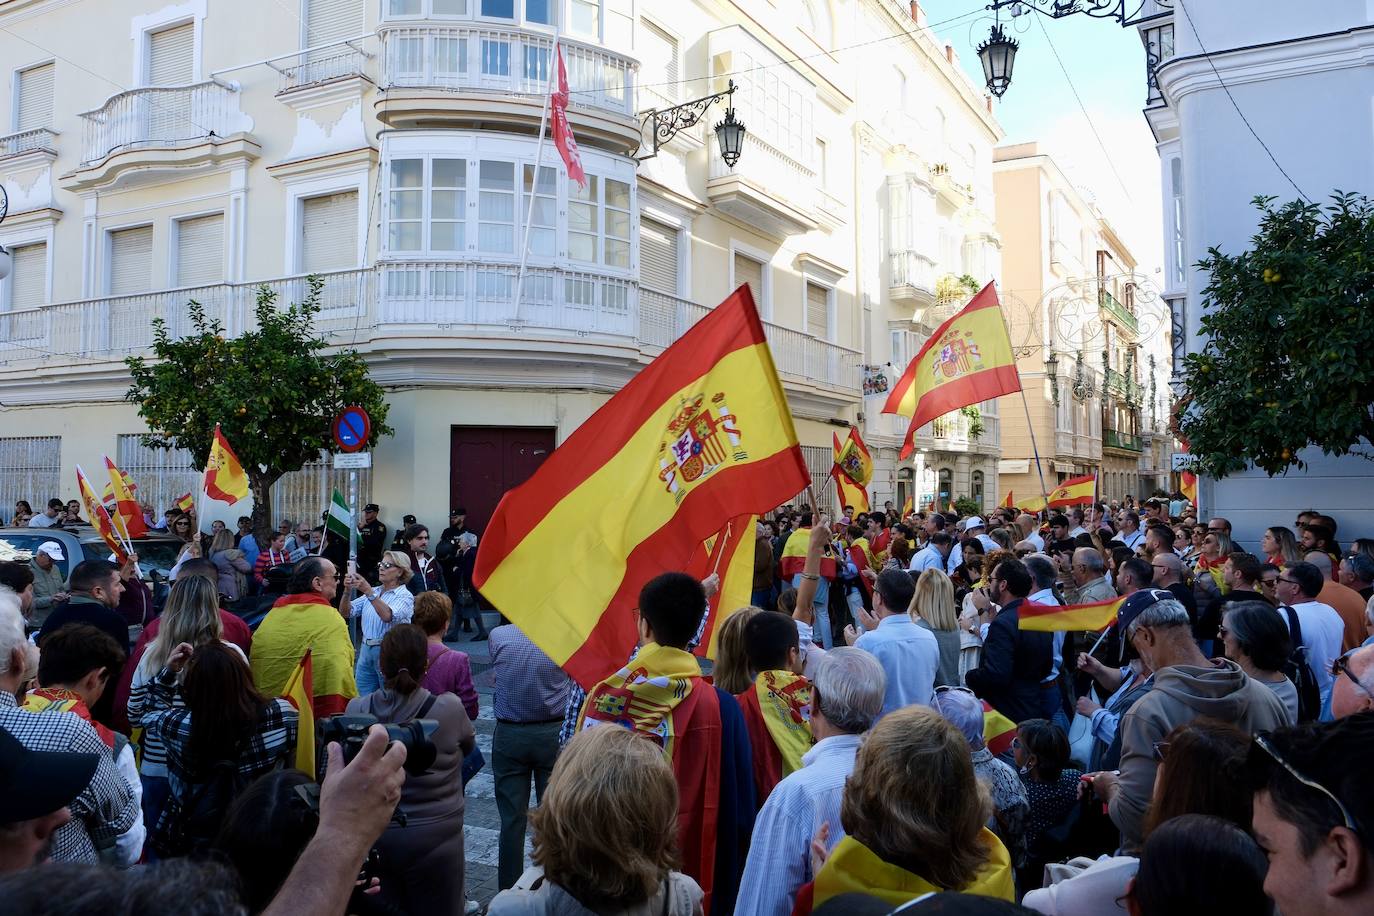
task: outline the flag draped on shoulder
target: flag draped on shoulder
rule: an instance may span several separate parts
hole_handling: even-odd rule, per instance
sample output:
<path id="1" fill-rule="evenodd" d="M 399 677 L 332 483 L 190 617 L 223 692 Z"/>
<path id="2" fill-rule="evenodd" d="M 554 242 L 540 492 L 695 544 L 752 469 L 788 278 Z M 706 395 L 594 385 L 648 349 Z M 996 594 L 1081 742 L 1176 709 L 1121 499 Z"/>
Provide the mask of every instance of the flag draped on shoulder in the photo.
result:
<path id="1" fill-rule="evenodd" d="M 209 456 L 207 460 L 205 478 L 205 491 L 212 499 L 232 505 L 248 495 L 249 491 L 248 479 L 238 458 L 217 424 Z"/>
<path id="2" fill-rule="evenodd" d="M 912 417 L 900 457 L 906 459 L 914 449 L 914 433 L 922 425 L 957 409 L 1022 389 L 1005 323 L 994 286 L 990 282 L 960 311 L 937 328 L 895 384 L 883 408 L 883 413 Z"/>
<path id="3" fill-rule="evenodd" d="M 527 482 L 504 495 L 480 543 L 473 576 L 476 587 L 560 666 L 586 686 L 617 670 L 636 641 L 634 610 L 641 587 L 661 572 L 685 569 L 705 540 L 741 514 L 766 512 L 794 497 L 810 480 L 786 402 L 751 294 L 743 285 L 646 367 L 564 441 Z"/>
<path id="4" fill-rule="evenodd" d="M 1049 492 L 1047 504 L 1050 508 L 1059 508 L 1091 503 L 1095 500 L 1096 475 L 1088 475 L 1067 480 Z"/>
<path id="5" fill-rule="evenodd" d="M 832 432 L 834 461 L 831 472 L 841 506 L 851 506 L 858 512 L 870 512 L 870 505 L 866 487 L 867 479 L 871 477 L 871 459 L 860 441 L 857 449 L 852 445 L 856 431 L 851 429 L 851 438 L 842 445 L 837 435 Z M 867 471 L 865 475 L 865 459 Z"/>
<path id="6" fill-rule="evenodd" d="M 79 491 L 91 523 L 121 564 L 128 558 L 128 553 L 120 538 L 119 533 L 110 515 L 101 502 L 82 468 L 78 464 L 76 471 Z"/>
<path id="7" fill-rule="evenodd" d="M 296 769 L 312 776 L 316 774 L 315 739 L 315 729 L 313 703 L 313 687 L 311 649 L 307 649 L 283 689 L 282 696 L 297 710 L 298 716 L 297 740 L 294 763 Z"/>
<path id="8" fill-rule="evenodd" d="M 1026 602 L 1018 611 L 1019 628 L 1024 631 L 1044 632 L 1101 630 L 1115 622 L 1120 605 L 1126 599 L 1118 597 L 1106 601 L 1068 606 L 1044 605 Z"/>
<path id="9" fill-rule="evenodd" d="M 116 510 L 111 514 L 112 521 L 125 539 L 132 539 L 142 537 L 148 533 L 142 510 L 133 494 L 134 488 L 131 479 L 106 456 L 104 459 L 110 479 L 106 492 L 110 493 Z"/>

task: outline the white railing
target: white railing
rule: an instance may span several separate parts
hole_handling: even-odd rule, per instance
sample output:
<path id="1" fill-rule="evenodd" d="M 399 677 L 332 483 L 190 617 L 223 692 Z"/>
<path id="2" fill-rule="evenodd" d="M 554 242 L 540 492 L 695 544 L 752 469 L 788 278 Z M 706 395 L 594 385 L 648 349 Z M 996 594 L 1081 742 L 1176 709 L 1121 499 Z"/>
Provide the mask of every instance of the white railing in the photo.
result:
<path id="1" fill-rule="evenodd" d="M 206 81 L 186 86 L 152 87 L 131 90 L 112 96 L 102 107 L 80 114 L 84 122 L 83 163 L 96 162 L 115 152 L 136 147 L 176 147 L 198 143 L 211 134 L 222 137 L 251 129 L 253 123 L 240 110 L 238 89 L 216 81 Z"/>
<path id="2" fill-rule="evenodd" d="M 740 157 L 734 169 L 726 165 L 721 157 L 713 152 L 709 157 L 709 180 L 714 180 L 738 177 L 751 181 L 806 211 L 814 210 L 816 199 L 816 173 L 811 167 L 788 155 L 752 132 L 746 132 Z"/>
<path id="3" fill-rule="evenodd" d="M 926 255 L 914 250 L 901 250 L 891 252 L 889 256 L 890 276 L 889 287 L 907 286 L 933 294 L 936 286 L 934 261 Z"/>
<path id="4" fill-rule="evenodd" d="M 553 64 L 553 40 L 550 36 L 514 29 L 462 26 L 384 27 L 380 30 L 382 53 L 382 86 L 486 91 L 529 96 L 542 101 Z M 569 107 L 601 110 L 633 118 L 635 111 L 633 89 L 637 64 L 631 59 L 596 47 L 562 39 L 570 92 Z"/>
<path id="5" fill-rule="evenodd" d="M 860 366 L 863 360 L 862 353 L 771 322 L 764 322 L 764 329 L 775 364 L 780 373 L 797 379 L 845 390 L 858 396 L 861 390 Z M 640 339 L 644 344 L 654 347 L 666 347 L 681 336 L 686 330 L 711 311 L 710 307 L 647 289 L 640 289 Z"/>
<path id="6" fill-rule="evenodd" d="M 366 65 L 369 55 L 358 48 L 344 42 L 328 47 L 279 59 L 273 65 L 280 73 L 279 94 L 340 79 L 366 75 Z"/>
<path id="7" fill-rule="evenodd" d="M 48 128 L 35 128 L 29 130 L 21 131 L 0 137 L 0 158 L 10 157 L 34 150 L 45 150 L 56 151 L 56 144 L 57 132 Z"/>
<path id="8" fill-rule="evenodd" d="M 936 440 L 937 447 L 953 445 L 964 446 L 968 445 L 970 441 L 969 431 L 970 421 L 968 417 L 956 411 L 934 419 L 930 424 L 932 437 Z"/>

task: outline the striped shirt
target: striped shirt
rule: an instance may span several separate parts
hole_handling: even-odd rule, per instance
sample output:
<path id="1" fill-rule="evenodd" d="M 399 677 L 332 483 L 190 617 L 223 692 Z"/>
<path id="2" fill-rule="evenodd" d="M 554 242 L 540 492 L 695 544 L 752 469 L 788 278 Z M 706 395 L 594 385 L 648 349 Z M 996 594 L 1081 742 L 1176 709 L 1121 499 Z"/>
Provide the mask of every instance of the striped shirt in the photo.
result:
<path id="1" fill-rule="evenodd" d="M 136 726 L 140 723 L 148 704 L 148 691 L 150 683 L 157 672 L 151 666 L 152 651 L 157 643 L 155 639 L 142 654 L 132 679 L 126 708 L 128 721 Z M 167 777 L 166 750 L 157 734 L 145 729 L 138 741 L 140 756 L 139 772 L 146 777 Z M 170 704 L 175 707 L 183 707 L 180 689 L 175 687 L 170 698 Z M 247 658 L 240 647 L 226 640 L 222 640 L 223 644 L 234 649 L 247 663 Z"/>
<path id="2" fill-rule="evenodd" d="M 361 594 L 350 603 L 350 616 L 355 617 L 361 616 L 363 639 L 368 640 L 381 640 L 394 625 L 413 622 L 414 596 L 404 584 L 397 587 L 377 593 L 376 597 L 391 609 L 392 617 L 390 621 L 382 621 L 370 598 Z"/>

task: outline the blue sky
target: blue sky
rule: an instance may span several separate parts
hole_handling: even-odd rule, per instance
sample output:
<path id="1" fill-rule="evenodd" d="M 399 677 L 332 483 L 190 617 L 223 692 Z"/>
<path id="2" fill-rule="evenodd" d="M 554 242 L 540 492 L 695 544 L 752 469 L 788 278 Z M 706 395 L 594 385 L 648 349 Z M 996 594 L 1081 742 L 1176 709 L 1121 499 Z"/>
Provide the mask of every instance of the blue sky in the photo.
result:
<path id="1" fill-rule="evenodd" d="M 994 108 L 1009 143 L 1037 141 L 1054 157 L 1073 181 L 1092 193 L 1105 214 L 1132 247 L 1142 271 L 1153 274 L 1161 259 L 1159 172 L 1152 136 L 1142 114 L 1146 89 L 1144 52 L 1137 29 L 1080 14 L 1054 20 L 1033 11 L 1012 19 L 1003 11 L 1003 24 L 1020 43 L 1010 88 Z M 994 18 L 978 0 L 923 0 L 921 5 L 936 34 L 955 47 L 964 68 L 978 86 L 984 82 L 975 46 L 986 38 Z M 942 26 L 937 23 L 977 10 L 982 14 Z M 1065 69 L 1054 57 L 1056 48 Z M 1103 143 L 1094 138 L 1093 125 Z M 1073 94 L 1076 87 L 1082 106 Z"/>

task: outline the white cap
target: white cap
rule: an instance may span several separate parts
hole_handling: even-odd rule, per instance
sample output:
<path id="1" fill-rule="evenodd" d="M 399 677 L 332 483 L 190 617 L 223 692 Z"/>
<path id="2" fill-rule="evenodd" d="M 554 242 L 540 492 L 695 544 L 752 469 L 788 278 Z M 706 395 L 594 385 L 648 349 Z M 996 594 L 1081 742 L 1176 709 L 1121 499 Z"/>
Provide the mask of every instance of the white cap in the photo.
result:
<path id="1" fill-rule="evenodd" d="M 44 553 L 54 560 L 66 560 L 60 543 L 56 541 L 45 541 L 37 548 L 36 553 Z"/>
<path id="2" fill-rule="evenodd" d="M 984 520 L 978 516 L 972 516 L 964 521 L 961 530 L 966 531 L 976 528 L 981 528 L 985 527 Z"/>

